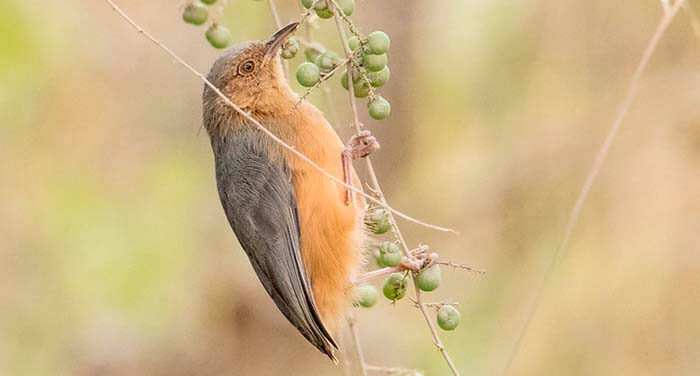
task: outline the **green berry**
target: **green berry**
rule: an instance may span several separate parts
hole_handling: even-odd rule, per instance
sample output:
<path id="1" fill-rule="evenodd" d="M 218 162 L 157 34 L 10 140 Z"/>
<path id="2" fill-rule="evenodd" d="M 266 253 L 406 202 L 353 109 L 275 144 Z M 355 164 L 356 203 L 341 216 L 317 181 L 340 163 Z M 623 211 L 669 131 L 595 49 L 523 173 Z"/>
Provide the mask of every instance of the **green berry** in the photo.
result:
<path id="1" fill-rule="evenodd" d="M 378 120 L 382 120 L 386 118 L 390 115 L 391 111 L 391 106 L 389 102 L 381 96 L 377 96 L 373 101 L 368 104 L 368 110 L 369 114 L 373 119 Z"/>
<path id="2" fill-rule="evenodd" d="M 397 265 L 401 262 L 402 256 L 401 251 L 399 247 L 395 242 L 385 241 L 380 244 L 379 248 L 380 256 L 380 260 L 382 264 L 387 267 L 392 267 Z"/>
<path id="3" fill-rule="evenodd" d="M 370 85 L 369 85 L 363 80 L 359 80 L 358 82 L 354 83 L 354 96 L 357 98 L 364 98 L 368 96 L 370 91 Z"/>
<path id="4" fill-rule="evenodd" d="M 316 61 L 315 60 L 321 53 L 321 51 L 315 48 L 311 47 L 306 49 L 305 48 L 304 54 L 306 58 L 306 60 L 312 63 Z"/>
<path id="5" fill-rule="evenodd" d="M 297 70 L 296 75 L 297 80 L 302 86 L 307 87 L 311 87 L 315 85 L 319 81 L 320 77 L 320 72 L 319 68 L 314 64 L 309 62 L 305 62 L 300 64 Z"/>
<path id="6" fill-rule="evenodd" d="M 199 0 L 203 3 L 208 5 L 212 5 L 215 4 L 217 0 Z"/>
<path id="7" fill-rule="evenodd" d="M 368 219 L 367 224 L 371 231 L 375 234 L 383 234 L 387 232 L 391 229 L 391 223 L 388 215 L 384 209 L 378 208 L 373 211 L 370 215 Z"/>
<path id="8" fill-rule="evenodd" d="M 358 49 L 361 45 L 359 38 L 355 36 L 352 36 L 352 37 L 348 39 L 348 43 L 350 50 L 354 51 Z"/>
<path id="9" fill-rule="evenodd" d="M 420 289 L 427 292 L 433 291 L 438 288 L 441 282 L 441 271 L 439 265 L 435 264 L 431 266 L 422 270 L 417 274 L 416 279 L 417 284 Z"/>
<path id="10" fill-rule="evenodd" d="M 341 85 L 342 85 L 344 89 L 349 90 L 348 81 L 348 74 L 346 70 L 341 77 Z"/>
<path id="11" fill-rule="evenodd" d="M 438 324 L 443 330 L 450 331 L 455 329 L 459 324 L 461 316 L 459 311 L 454 307 L 450 305 L 443 305 L 439 310 L 437 314 L 437 320 Z"/>
<path id="12" fill-rule="evenodd" d="M 385 54 L 388 50 L 390 46 L 390 38 L 385 32 L 381 31 L 374 31 L 367 36 L 367 42 L 368 52 L 375 55 L 380 55 Z"/>
<path id="13" fill-rule="evenodd" d="M 370 71 L 375 72 L 381 71 L 387 64 L 388 59 L 386 54 L 375 55 L 373 54 L 363 54 L 362 65 Z"/>
<path id="14" fill-rule="evenodd" d="M 328 9 L 328 4 L 325 0 L 321 0 L 315 3 L 314 8 L 316 10 L 324 10 Z"/>
<path id="15" fill-rule="evenodd" d="M 368 96 L 369 92 L 369 87 L 363 79 L 361 79 L 359 72 L 355 72 L 354 77 L 354 85 L 353 83 L 355 97 L 360 98 L 364 98 Z M 349 90 L 348 85 L 348 75 L 346 70 L 341 77 L 341 85 L 347 90 Z"/>
<path id="16" fill-rule="evenodd" d="M 336 2 L 342 10 L 343 12 L 346 16 L 350 16 L 354 12 L 355 6 L 355 1 L 353 0 L 340 0 Z"/>
<path id="17" fill-rule="evenodd" d="M 380 252 L 378 247 L 373 247 L 369 252 L 369 256 L 374 260 L 377 266 L 381 268 L 385 267 L 382 263 L 380 257 Z"/>
<path id="18" fill-rule="evenodd" d="M 200 25 L 204 24 L 207 20 L 208 16 L 208 11 L 206 7 L 200 3 L 191 3 L 187 5 L 183 13 L 183 20 L 188 23 L 195 25 Z"/>
<path id="19" fill-rule="evenodd" d="M 314 0 L 301 0 L 301 3 L 304 8 L 309 9 L 310 9 L 314 2 Z"/>
<path id="20" fill-rule="evenodd" d="M 314 62 L 323 72 L 328 72 L 337 66 L 341 59 L 333 52 L 328 51 L 323 53 L 316 58 Z"/>
<path id="21" fill-rule="evenodd" d="M 394 301 L 399 300 L 403 298 L 406 292 L 407 278 L 401 273 L 392 273 L 385 281 L 383 287 L 383 293 L 387 299 Z"/>
<path id="22" fill-rule="evenodd" d="M 296 55 L 292 51 L 283 49 L 280 54 L 283 59 L 291 59 Z"/>
<path id="23" fill-rule="evenodd" d="M 325 9 L 317 10 L 315 11 L 318 17 L 322 19 L 328 19 L 333 17 L 333 14 L 331 10 L 327 8 Z"/>
<path id="24" fill-rule="evenodd" d="M 369 308 L 375 305 L 378 297 L 378 293 L 375 287 L 371 285 L 361 285 L 353 287 L 352 292 L 352 297 L 353 305 L 357 307 L 358 306 Z"/>
<path id="25" fill-rule="evenodd" d="M 299 49 L 299 45 L 298 41 L 294 38 L 293 37 L 288 39 L 282 47 L 281 56 L 285 59 L 290 59 L 294 57 L 297 53 Z"/>
<path id="26" fill-rule="evenodd" d="M 206 38 L 210 43 L 214 47 L 219 49 L 224 48 L 230 45 L 232 41 L 232 37 L 231 34 L 227 28 L 222 26 L 215 23 L 211 25 L 205 34 Z"/>
<path id="27" fill-rule="evenodd" d="M 390 71 L 388 66 L 385 66 L 384 69 L 377 72 L 367 72 L 367 77 L 370 81 L 373 87 L 380 87 L 384 85 L 388 81 L 390 77 Z"/>
<path id="28" fill-rule="evenodd" d="M 353 69 L 353 79 L 355 84 L 354 86 L 356 90 L 361 89 L 362 89 L 360 84 L 362 79 L 361 74 L 357 69 Z M 347 90 L 349 90 L 348 87 L 348 73 L 346 70 L 341 77 L 341 83 L 343 87 Z"/>

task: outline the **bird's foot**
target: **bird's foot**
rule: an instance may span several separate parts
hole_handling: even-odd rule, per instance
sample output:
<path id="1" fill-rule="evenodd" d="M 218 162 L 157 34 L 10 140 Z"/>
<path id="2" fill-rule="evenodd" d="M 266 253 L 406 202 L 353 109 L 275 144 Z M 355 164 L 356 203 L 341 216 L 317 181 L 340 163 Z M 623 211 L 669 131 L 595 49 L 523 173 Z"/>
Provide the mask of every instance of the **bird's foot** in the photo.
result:
<path id="1" fill-rule="evenodd" d="M 380 145 L 375 137 L 371 133 L 369 130 L 362 130 L 357 134 L 352 136 L 346 147 L 344 154 L 348 155 L 353 160 L 366 157 L 373 152 L 380 149 Z"/>
<path id="2" fill-rule="evenodd" d="M 404 256 L 398 266 L 400 268 L 407 271 L 418 272 L 432 265 L 438 258 L 438 253 L 428 253 L 427 251 L 429 250 L 428 246 L 421 246 L 416 249 L 412 250 L 410 256 Z"/>
<path id="3" fill-rule="evenodd" d="M 415 249 L 411 250 L 411 257 L 404 257 L 399 264 L 393 267 L 387 267 L 365 273 L 352 281 L 353 285 L 357 285 L 392 273 L 409 271 L 414 273 L 418 273 L 422 270 L 431 266 L 438 260 L 438 253 L 428 253 L 429 247 L 426 245 L 422 245 Z"/>
<path id="4" fill-rule="evenodd" d="M 351 138 L 342 154 L 342 158 L 344 177 L 344 181 L 348 186 L 352 186 L 353 182 L 351 165 L 353 160 L 366 157 L 373 152 L 380 149 L 380 145 L 374 136 L 372 136 L 370 131 L 366 130 L 362 130 Z M 349 188 L 346 188 L 346 197 L 345 201 L 346 205 L 350 204 L 351 200 L 354 201 L 354 197 Z"/>

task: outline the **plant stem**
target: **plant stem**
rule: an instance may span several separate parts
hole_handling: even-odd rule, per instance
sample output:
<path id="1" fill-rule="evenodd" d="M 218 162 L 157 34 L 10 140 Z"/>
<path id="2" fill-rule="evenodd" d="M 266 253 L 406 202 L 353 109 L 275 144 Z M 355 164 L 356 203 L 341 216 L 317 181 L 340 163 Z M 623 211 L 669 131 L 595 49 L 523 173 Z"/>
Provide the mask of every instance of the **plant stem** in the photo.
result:
<path id="1" fill-rule="evenodd" d="M 281 139 L 265 127 L 257 120 L 234 103 L 215 86 L 201 73 L 194 68 L 178 55 L 131 19 L 113 0 L 103 0 L 107 3 L 138 33 L 153 43 L 198 78 L 229 106 L 251 123 L 250 125 L 255 127 L 269 137 L 276 143 L 296 157 L 307 163 L 324 176 L 334 182 L 364 197 L 368 200 L 372 202 L 383 206 L 396 215 L 406 220 L 428 228 L 439 231 L 450 232 L 457 234 L 457 231 L 447 228 L 430 224 L 407 215 L 383 203 L 376 198 L 345 182 L 324 169 L 311 159 Z M 303 17 L 307 17 L 309 13 L 305 13 Z"/>
<path id="2" fill-rule="evenodd" d="M 573 207 L 570 211 L 561 240 L 554 252 L 540 284 L 537 288 L 527 311 L 524 323 L 517 335 L 515 342 L 504 367 L 502 375 L 506 375 L 510 370 L 532 321 L 537 311 L 543 297 L 543 293 L 549 283 L 554 270 L 556 266 L 568 247 L 570 239 L 595 180 L 603 166 L 611 146 L 615 139 L 627 113 L 637 95 L 640 79 L 656 49 L 658 43 L 680 8 L 686 0 L 678 0 L 669 9 L 659 23 L 641 58 L 640 62 L 637 66 L 631 80 L 626 94 L 609 129 L 604 141 L 596 155 L 593 163 L 580 190 Z"/>
<path id="3" fill-rule="evenodd" d="M 356 320 L 354 315 L 351 311 L 348 315 L 348 319 L 349 327 L 351 335 L 357 354 L 359 367 L 362 375 L 367 376 L 367 371 L 366 364 L 359 337 Z"/>
<path id="4" fill-rule="evenodd" d="M 335 0 L 329 0 L 336 14 L 335 20 L 338 32 L 347 58 L 349 59 L 347 64 L 348 74 L 348 83 L 349 99 L 353 116 L 353 127 L 357 135 L 361 130 L 361 126 L 358 115 L 357 106 L 354 94 L 354 81 L 351 56 L 352 52 L 348 43 L 345 30 L 342 21 L 337 15 L 342 13 L 341 9 L 338 5 Z M 459 376 L 460 374 L 453 362 L 447 350 L 443 344 L 436 329 L 421 300 L 421 292 L 414 277 L 414 286 L 416 297 L 416 302 L 430 330 L 435 345 L 440 352 L 447 363 L 453 375 Z M 384 207 L 387 203 L 370 159 L 369 157 L 364 157 L 371 187 Z M 407 257 L 411 257 L 411 252 L 402 234 L 392 213 L 388 209 L 387 211 L 393 231 L 402 246 L 403 252 Z"/>

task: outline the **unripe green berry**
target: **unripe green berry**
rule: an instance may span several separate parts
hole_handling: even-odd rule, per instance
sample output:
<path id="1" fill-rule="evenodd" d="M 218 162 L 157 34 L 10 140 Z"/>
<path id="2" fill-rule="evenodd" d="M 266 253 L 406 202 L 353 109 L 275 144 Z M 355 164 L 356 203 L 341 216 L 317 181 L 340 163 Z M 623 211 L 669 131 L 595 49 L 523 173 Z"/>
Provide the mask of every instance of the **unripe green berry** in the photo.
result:
<path id="1" fill-rule="evenodd" d="M 335 68 L 340 61 L 340 58 L 334 53 L 330 51 L 326 51 L 317 57 L 314 62 L 320 69 L 323 72 L 328 72 Z"/>
<path id="2" fill-rule="evenodd" d="M 391 111 L 391 107 L 389 102 L 381 96 L 377 96 L 373 101 L 368 104 L 368 110 L 370 117 L 376 120 L 382 120 L 386 118 L 390 115 Z"/>
<path id="3" fill-rule="evenodd" d="M 282 47 L 281 53 L 281 57 L 285 59 L 290 59 L 294 57 L 297 53 L 299 48 L 299 44 L 297 40 L 295 38 L 291 37 L 285 43 Z"/>
<path id="4" fill-rule="evenodd" d="M 291 59 L 296 55 L 290 50 L 288 50 L 282 49 L 280 55 L 283 59 Z"/>
<path id="5" fill-rule="evenodd" d="M 221 49 L 230 45 L 232 41 L 232 37 L 230 32 L 226 27 L 219 25 L 215 23 L 211 25 L 205 34 L 206 38 L 210 43 L 213 47 Z"/>
<path id="6" fill-rule="evenodd" d="M 326 0 L 321 0 L 315 3 L 314 8 L 316 10 L 324 10 L 328 9 L 328 4 Z"/>
<path id="7" fill-rule="evenodd" d="M 321 55 L 321 51 L 315 48 L 312 47 L 304 49 L 304 54 L 308 62 L 314 63 L 316 58 L 320 55 Z"/>
<path id="8" fill-rule="evenodd" d="M 354 36 L 352 36 L 352 37 L 348 39 L 348 45 L 350 49 L 350 50 L 354 51 L 361 47 L 361 43 L 358 37 Z"/>
<path id="9" fill-rule="evenodd" d="M 423 291 L 429 292 L 437 289 L 441 282 L 441 271 L 438 263 L 431 266 L 422 270 L 417 274 L 416 279 L 417 284 L 419 288 Z"/>
<path id="10" fill-rule="evenodd" d="M 322 19 L 328 19 L 333 17 L 333 14 L 331 10 L 327 8 L 325 9 L 317 10 L 315 11 L 318 17 Z"/>
<path id="11" fill-rule="evenodd" d="M 309 62 L 305 62 L 300 64 L 297 70 L 296 75 L 297 80 L 302 86 L 307 87 L 311 87 L 315 85 L 319 81 L 320 77 L 320 72 L 319 68 L 314 64 Z"/>
<path id="12" fill-rule="evenodd" d="M 309 9 L 310 9 L 314 2 L 314 0 L 301 0 L 301 3 L 304 8 Z"/>
<path id="13" fill-rule="evenodd" d="M 367 72 L 367 77 L 370 81 L 373 87 L 380 87 L 384 85 L 388 81 L 390 77 L 390 71 L 388 66 L 385 66 L 383 69 L 377 72 Z"/>
<path id="14" fill-rule="evenodd" d="M 373 54 L 364 54 L 362 60 L 362 65 L 370 71 L 375 72 L 381 71 L 387 65 L 388 59 L 386 54 L 375 55 Z"/>
<path id="15" fill-rule="evenodd" d="M 437 314 L 437 322 L 440 328 L 444 330 L 449 331 L 454 330 L 459 324 L 461 316 L 459 311 L 454 307 L 450 305 L 443 305 L 439 310 Z"/>
<path id="16" fill-rule="evenodd" d="M 354 87 L 355 87 L 355 91 L 360 90 L 366 90 L 365 88 L 361 87 L 362 85 L 361 84 L 363 80 L 361 74 L 357 69 L 353 68 L 353 80 L 355 84 Z M 348 73 L 346 70 L 341 77 L 341 85 L 347 90 L 349 90 L 348 85 Z"/>
<path id="17" fill-rule="evenodd" d="M 383 293 L 387 299 L 394 301 L 399 300 L 404 297 L 406 292 L 407 278 L 401 273 L 392 273 L 385 281 L 383 287 Z"/>
<path id="18" fill-rule="evenodd" d="M 390 46 L 390 39 L 388 35 L 382 31 L 374 31 L 367 36 L 367 42 L 368 52 L 372 54 L 379 55 L 385 54 L 388 50 Z"/>
<path id="19" fill-rule="evenodd" d="M 355 1 L 353 0 L 340 0 L 336 2 L 342 10 L 343 12 L 346 16 L 350 16 L 354 12 L 355 6 Z"/>
<path id="20" fill-rule="evenodd" d="M 383 268 L 385 267 L 381 261 L 380 256 L 380 252 L 378 247 L 373 247 L 370 252 L 370 255 L 371 257 L 375 262 L 378 267 Z"/>
<path id="21" fill-rule="evenodd" d="M 369 308 L 375 305 L 378 297 L 378 293 L 375 287 L 371 285 L 362 285 L 354 286 L 352 290 L 352 297 L 353 305 L 357 307 L 358 306 Z"/>
<path id="22" fill-rule="evenodd" d="M 369 85 L 362 79 L 354 83 L 354 96 L 357 98 L 364 98 L 368 96 L 370 91 L 370 85 Z"/>
<path id="23" fill-rule="evenodd" d="M 207 20 L 208 16 L 208 11 L 206 7 L 200 3 L 189 3 L 185 8 L 183 14 L 183 20 L 188 23 L 195 25 L 200 25 L 204 24 Z"/>
<path id="24" fill-rule="evenodd" d="M 380 256 L 380 260 L 383 265 L 387 267 L 392 267 L 398 265 L 402 259 L 402 255 L 401 250 L 395 242 L 385 241 L 380 244 L 379 248 Z"/>
<path id="25" fill-rule="evenodd" d="M 348 74 L 346 70 L 341 77 L 341 85 L 342 85 L 344 89 L 349 90 L 348 81 Z"/>
<path id="26" fill-rule="evenodd" d="M 208 5 L 212 5 L 215 4 L 217 0 L 199 0 L 203 3 Z"/>
<path id="27" fill-rule="evenodd" d="M 391 229 L 391 223 L 388 215 L 385 210 L 381 208 L 377 208 L 370 214 L 368 219 L 366 223 L 370 229 L 374 234 L 383 234 L 387 232 Z"/>

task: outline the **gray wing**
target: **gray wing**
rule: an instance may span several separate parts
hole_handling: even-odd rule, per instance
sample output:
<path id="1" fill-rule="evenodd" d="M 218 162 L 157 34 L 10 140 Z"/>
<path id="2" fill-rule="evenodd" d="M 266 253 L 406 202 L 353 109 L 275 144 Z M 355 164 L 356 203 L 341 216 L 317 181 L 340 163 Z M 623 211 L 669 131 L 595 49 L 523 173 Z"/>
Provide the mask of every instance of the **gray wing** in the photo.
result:
<path id="1" fill-rule="evenodd" d="M 280 310 L 307 340 L 337 363 L 333 351 L 338 346 L 323 324 L 313 298 L 311 287 L 301 258 L 300 233 L 295 193 L 288 166 L 281 160 L 273 161 L 260 132 L 252 129 L 242 130 L 223 138 L 212 136 L 212 146 L 215 156 L 217 184 L 221 202 L 229 222 L 260 280 Z"/>

